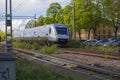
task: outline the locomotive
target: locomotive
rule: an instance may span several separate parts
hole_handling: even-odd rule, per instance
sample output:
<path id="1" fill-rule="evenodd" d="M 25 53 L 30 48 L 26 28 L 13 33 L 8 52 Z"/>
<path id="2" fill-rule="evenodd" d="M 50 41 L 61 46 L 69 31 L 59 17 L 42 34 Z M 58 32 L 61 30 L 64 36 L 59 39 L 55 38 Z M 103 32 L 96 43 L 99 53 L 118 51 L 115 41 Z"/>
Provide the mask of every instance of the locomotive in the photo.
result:
<path id="1" fill-rule="evenodd" d="M 39 42 L 43 41 L 49 45 L 49 44 L 54 43 L 61 44 L 59 45 L 66 44 L 68 42 L 69 38 L 69 31 L 68 26 L 67 26 L 64 24 L 48 24 L 50 25 L 45 25 L 31 28 L 27 28 L 23 30 L 15 30 L 13 33 L 13 38 L 16 39 L 27 41 L 39 41 Z"/>

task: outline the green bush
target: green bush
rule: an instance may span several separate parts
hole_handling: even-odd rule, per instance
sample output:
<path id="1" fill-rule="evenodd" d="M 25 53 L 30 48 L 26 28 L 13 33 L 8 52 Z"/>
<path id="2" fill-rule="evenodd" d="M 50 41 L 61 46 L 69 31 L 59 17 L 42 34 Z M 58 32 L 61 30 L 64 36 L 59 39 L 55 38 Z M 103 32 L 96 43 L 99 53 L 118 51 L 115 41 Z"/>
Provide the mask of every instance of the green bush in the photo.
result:
<path id="1" fill-rule="evenodd" d="M 16 47 L 23 48 L 24 49 L 26 45 L 25 43 L 15 42 L 12 44 Z"/>
<path id="2" fill-rule="evenodd" d="M 27 42 L 28 43 L 24 42 L 17 41 L 13 43 L 14 46 L 19 48 L 26 49 L 31 49 L 31 44 Z"/>
<path id="3" fill-rule="evenodd" d="M 39 48 L 39 44 L 35 42 L 32 44 L 32 49 L 34 50 L 38 50 Z"/>
<path id="4" fill-rule="evenodd" d="M 25 46 L 26 49 L 32 49 L 32 47 L 30 43 L 28 41 Z"/>
<path id="5" fill-rule="evenodd" d="M 53 46 L 44 46 L 41 50 L 42 53 L 48 54 L 57 53 L 58 49 L 57 51 L 57 46 L 55 45 L 51 45 Z"/>
<path id="6" fill-rule="evenodd" d="M 67 47 L 74 48 L 84 48 L 86 46 L 80 41 L 69 41 L 66 45 Z"/>

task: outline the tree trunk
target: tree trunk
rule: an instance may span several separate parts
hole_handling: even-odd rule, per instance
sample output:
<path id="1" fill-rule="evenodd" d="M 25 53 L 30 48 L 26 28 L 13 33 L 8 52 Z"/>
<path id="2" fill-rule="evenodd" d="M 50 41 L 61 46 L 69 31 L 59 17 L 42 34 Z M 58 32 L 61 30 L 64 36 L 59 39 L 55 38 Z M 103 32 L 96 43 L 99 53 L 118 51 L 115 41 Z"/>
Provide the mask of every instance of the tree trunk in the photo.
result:
<path id="1" fill-rule="evenodd" d="M 88 32 L 88 39 L 90 39 L 90 35 L 91 29 L 89 29 Z"/>
<path id="2" fill-rule="evenodd" d="M 69 35 L 71 40 L 72 38 L 72 31 L 71 30 Z"/>
<path id="3" fill-rule="evenodd" d="M 117 35 L 118 27 L 115 26 L 115 39 L 117 39 Z"/>
<path id="4" fill-rule="evenodd" d="M 80 29 L 78 33 L 79 35 L 79 40 L 81 40 L 81 33 Z"/>
<path id="5" fill-rule="evenodd" d="M 94 27 L 93 30 L 93 38 L 96 39 L 96 27 Z"/>

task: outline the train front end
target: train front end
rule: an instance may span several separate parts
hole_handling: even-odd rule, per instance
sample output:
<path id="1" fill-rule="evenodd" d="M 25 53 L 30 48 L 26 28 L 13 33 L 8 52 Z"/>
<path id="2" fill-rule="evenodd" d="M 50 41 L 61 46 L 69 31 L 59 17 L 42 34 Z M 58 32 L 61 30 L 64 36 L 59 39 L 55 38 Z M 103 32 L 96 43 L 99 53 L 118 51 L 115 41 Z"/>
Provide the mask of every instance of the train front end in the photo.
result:
<path id="1" fill-rule="evenodd" d="M 56 39 L 58 44 L 66 44 L 68 42 L 69 38 L 69 30 L 67 26 L 63 24 L 58 24 L 60 25 L 55 25 L 56 35 Z"/>

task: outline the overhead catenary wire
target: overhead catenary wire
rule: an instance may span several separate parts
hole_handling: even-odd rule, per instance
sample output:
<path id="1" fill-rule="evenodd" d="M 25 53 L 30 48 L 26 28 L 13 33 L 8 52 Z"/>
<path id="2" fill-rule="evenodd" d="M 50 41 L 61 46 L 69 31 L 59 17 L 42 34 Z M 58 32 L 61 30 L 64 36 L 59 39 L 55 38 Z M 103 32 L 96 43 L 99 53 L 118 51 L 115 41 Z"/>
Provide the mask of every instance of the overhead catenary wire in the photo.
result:
<path id="1" fill-rule="evenodd" d="M 27 3 L 27 0 L 22 0 L 22 1 L 21 0 L 17 0 L 17 2 L 16 3 L 18 3 L 18 5 L 15 8 L 13 4 L 13 10 L 12 11 L 14 13 L 20 10 Z M 21 1 L 21 2 L 20 1 Z M 14 2 L 13 2 L 14 3 Z"/>

